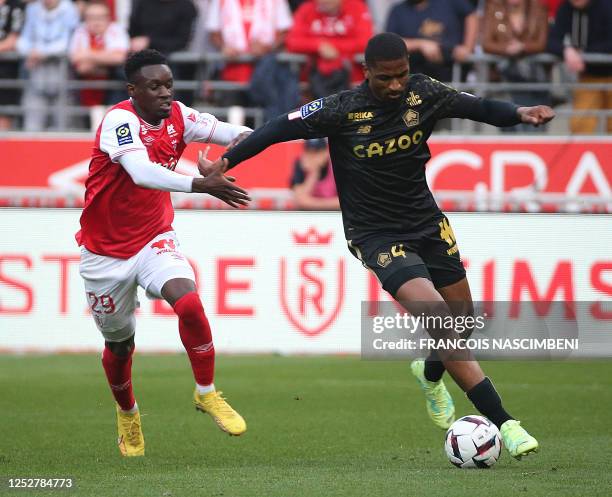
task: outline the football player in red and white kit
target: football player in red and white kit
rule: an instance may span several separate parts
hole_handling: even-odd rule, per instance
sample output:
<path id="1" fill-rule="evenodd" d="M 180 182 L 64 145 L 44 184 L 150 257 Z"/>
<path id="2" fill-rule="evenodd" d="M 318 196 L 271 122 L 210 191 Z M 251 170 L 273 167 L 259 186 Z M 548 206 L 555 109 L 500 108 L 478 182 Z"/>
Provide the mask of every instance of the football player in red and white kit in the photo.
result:
<path id="1" fill-rule="evenodd" d="M 250 200 L 246 192 L 234 184 L 234 179 L 217 173 L 202 177 L 192 177 L 173 172 L 187 144 L 193 141 L 233 146 L 252 130 L 218 121 L 213 115 L 198 112 L 173 99 L 173 76 L 162 54 L 154 50 L 144 50 L 130 55 L 125 65 L 129 98 L 110 109 L 98 129 L 86 184 L 85 204 L 76 238 L 81 248 L 80 273 L 84 280 L 87 298 L 95 321 L 105 340 L 102 363 L 117 406 L 119 448 L 123 456 L 144 456 L 144 445 L 139 412 L 132 389 L 131 370 L 135 328 L 134 312 L 138 305 L 137 287 L 141 286 L 150 298 L 164 298 L 173 308 L 179 319 L 179 334 L 191 363 L 196 384 L 194 402 L 197 409 L 210 414 L 221 429 L 232 435 L 240 435 L 246 431 L 245 421 L 215 389 L 213 381 L 215 353 L 209 324 L 196 289 L 194 272 L 180 249 L 179 242 L 171 225 L 174 215 L 169 192 L 209 193 L 234 207 L 245 204 Z M 208 161 L 200 154 L 199 167 Z"/>

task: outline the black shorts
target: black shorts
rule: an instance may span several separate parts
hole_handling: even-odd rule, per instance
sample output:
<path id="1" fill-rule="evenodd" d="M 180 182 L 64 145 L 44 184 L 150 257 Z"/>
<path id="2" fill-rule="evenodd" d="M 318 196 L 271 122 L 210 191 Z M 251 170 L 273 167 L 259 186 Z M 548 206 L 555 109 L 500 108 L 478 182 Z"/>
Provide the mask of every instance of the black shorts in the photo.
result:
<path id="1" fill-rule="evenodd" d="M 422 277 L 431 280 L 436 288 L 442 288 L 464 279 L 466 275 L 461 259 L 454 233 L 447 218 L 443 217 L 414 233 L 381 233 L 368 236 L 356 242 L 349 240 L 349 251 L 360 260 L 364 266 L 374 272 L 385 290 L 394 296 L 398 290 L 405 282 L 415 278 Z"/>

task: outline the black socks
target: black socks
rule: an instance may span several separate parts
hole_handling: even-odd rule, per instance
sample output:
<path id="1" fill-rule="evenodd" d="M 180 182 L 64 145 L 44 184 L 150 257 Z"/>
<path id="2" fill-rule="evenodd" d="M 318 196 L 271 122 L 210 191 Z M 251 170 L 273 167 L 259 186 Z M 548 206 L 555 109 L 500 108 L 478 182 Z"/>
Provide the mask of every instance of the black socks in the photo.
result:
<path id="1" fill-rule="evenodd" d="M 425 360 L 424 367 L 424 375 L 427 380 L 432 382 L 436 382 L 440 380 L 445 372 L 445 368 L 443 364 L 439 359 L 435 353 L 431 353 L 429 357 Z"/>
<path id="2" fill-rule="evenodd" d="M 446 370 L 438 354 L 434 349 L 429 354 L 429 356 L 425 361 L 425 369 L 424 373 L 426 381 L 439 381 Z"/>
<path id="3" fill-rule="evenodd" d="M 485 377 L 482 381 L 467 392 L 467 396 L 479 412 L 488 418 L 499 428 L 507 420 L 514 419 L 504 410 L 500 397 L 489 378 Z"/>

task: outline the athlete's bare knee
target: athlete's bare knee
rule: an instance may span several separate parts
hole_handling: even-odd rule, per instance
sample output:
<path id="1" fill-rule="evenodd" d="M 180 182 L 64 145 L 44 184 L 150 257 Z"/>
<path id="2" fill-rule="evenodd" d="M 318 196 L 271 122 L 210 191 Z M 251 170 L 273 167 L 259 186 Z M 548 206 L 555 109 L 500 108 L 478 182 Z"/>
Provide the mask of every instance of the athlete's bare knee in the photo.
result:
<path id="1" fill-rule="evenodd" d="M 121 357 L 126 357 L 130 355 L 134 349 L 134 337 L 132 336 L 127 340 L 119 342 L 105 342 L 106 347 L 115 355 Z"/>
<path id="2" fill-rule="evenodd" d="M 187 295 L 196 291 L 195 281 L 185 278 L 174 278 L 166 282 L 161 289 L 161 293 L 164 298 L 173 308 L 177 302 Z"/>

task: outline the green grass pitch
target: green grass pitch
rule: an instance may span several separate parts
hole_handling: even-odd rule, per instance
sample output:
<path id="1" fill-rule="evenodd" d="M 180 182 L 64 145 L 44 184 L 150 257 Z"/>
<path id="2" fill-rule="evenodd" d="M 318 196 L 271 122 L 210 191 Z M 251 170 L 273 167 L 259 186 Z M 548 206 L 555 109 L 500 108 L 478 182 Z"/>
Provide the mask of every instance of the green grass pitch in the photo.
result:
<path id="1" fill-rule="evenodd" d="M 135 356 L 134 383 L 143 419 L 147 455 L 143 458 L 123 459 L 115 446 L 116 429 L 113 403 L 104 379 L 98 355 L 57 356 L 0 356 L 0 495 L 56 495 L 144 497 L 218 497 L 413 496 L 485 497 L 526 496 L 612 496 L 612 362 L 501 362 L 485 364 L 508 408 L 540 440 L 541 452 L 518 463 L 504 451 L 498 464 L 490 470 L 458 470 L 448 463 L 443 452 L 443 431 L 436 429 L 427 418 L 422 397 L 405 362 L 366 362 L 353 357 L 220 356 L 217 361 L 217 385 L 248 422 L 248 433 L 235 439 L 220 432 L 209 417 L 195 411 L 191 403 L 192 381 L 186 355 Z M 74 477 L 77 487 L 71 491 L 9 490 L 6 477 L 62 477 Z M 454 384 L 451 388 L 460 416 L 476 412 Z"/>

